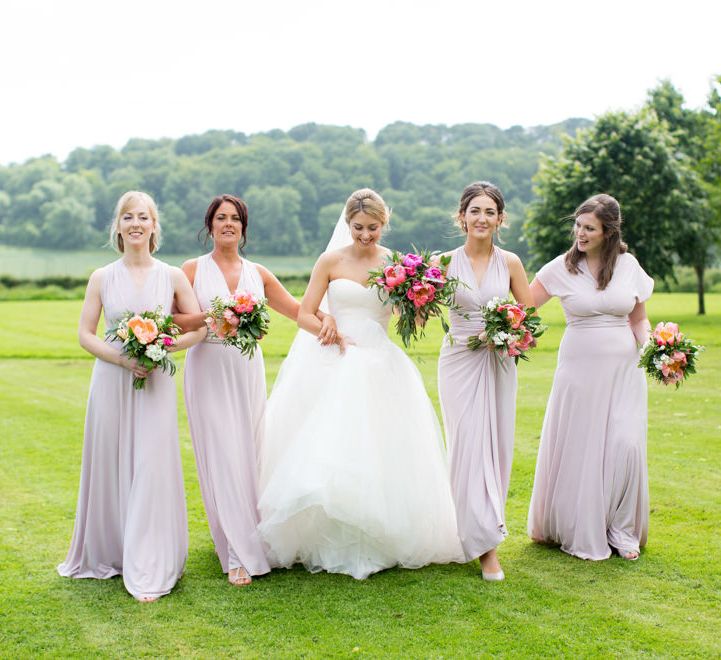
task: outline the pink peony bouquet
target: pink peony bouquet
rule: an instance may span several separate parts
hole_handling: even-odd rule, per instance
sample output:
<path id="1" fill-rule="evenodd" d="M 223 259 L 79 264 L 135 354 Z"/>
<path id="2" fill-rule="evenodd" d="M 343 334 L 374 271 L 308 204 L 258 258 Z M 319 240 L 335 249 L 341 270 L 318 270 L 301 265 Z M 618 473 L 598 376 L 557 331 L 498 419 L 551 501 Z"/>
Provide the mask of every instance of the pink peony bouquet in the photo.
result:
<path id="1" fill-rule="evenodd" d="M 220 339 L 223 344 L 239 348 L 242 354 L 252 357 L 256 349 L 258 342 L 268 331 L 270 319 L 266 298 L 258 298 L 251 292 L 241 291 L 229 297 L 225 298 L 216 297 L 212 300 L 206 321 L 210 332 Z"/>
<path id="2" fill-rule="evenodd" d="M 647 374 L 666 385 L 674 383 L 677 389 L 685 378 L 696 371 L 696 355 L 704 348 L 695 344 L 681 333 L 677 324 L 670 322 L 666 323 L 662 322 L 656 326 L 649 339 L 641 349 L 639 367 L 643 367 Z"/>
<path id="3" fill-rule="evenodd" d="M 172 316 L 163 314 L 160 307 L 154 311 L 145 311 L 138 314 L 128 312 L 118 320 L 115 326 L 106 332 L 106 336 L 112 340 L 119 340 L 123 342 L 122 351 L 130 357 L 136 359 L 139 364 L 151 371 L 159 366 L 163 372 L 169 372 L 171 376 L 175 373 L 176 367 L 169 355 L 168 349 L 176 344 L 176 337 L 180 332 L 180 328 L 173 323 Z M 144 389 L 146 378 L 133 377 L 133 385 L 135 389 Z"/>
<path id="4" fill-rule="evenodd" d="M 443 316 L 443 307 L 455 307 L 454 295 L 460 280 L 446 276 L 450 258 L 426 251 L 404 254 L 394 250 L 383 267 L 369 273 L 369 286 L 376 288 L 381 300 L 394 306 L 399 314 L 396 324 L 396 329 L 406 347 L 410 346 L 411 341 L 423 336 L 425 322 L 432 316 L 439 317 L 445 331 L 448 332 L 448 326 Z"/>
<path id="5" fill-rule="evenodd" d="M 534 307 L 528 307 L 509 298 L 496 297 L 482 307 L 482 315 L 486 325 L 482 332 L 469 338 L 467 344 L 471 350 L 476 350 L 482 347 L 487 347 L 498 352 L 502 358 L 508 356 L 513 358 L 517 364 L 519 359 L 528 360 L 527 351 L 536 346 L 537 340 L 546 329 Z"/>

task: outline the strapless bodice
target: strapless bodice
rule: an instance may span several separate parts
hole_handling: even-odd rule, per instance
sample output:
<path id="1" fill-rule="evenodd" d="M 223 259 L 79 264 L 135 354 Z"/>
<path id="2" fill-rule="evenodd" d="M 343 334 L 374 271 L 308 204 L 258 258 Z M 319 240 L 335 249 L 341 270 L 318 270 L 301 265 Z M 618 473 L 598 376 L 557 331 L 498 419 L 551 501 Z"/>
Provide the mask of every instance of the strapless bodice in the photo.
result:
<path id="1" fill-rule="evenodd" d="M 391 305 L 385 305 L 378 295 L 377 290 L 366 287 L 353 280 L 343 278 L 332 280 L 328 285 L 328 301 L 330 314 L 335 318 L 340 329 L 348 323 L 352 323 L 363 320 L 374 321 L 386 329 L 392 310 Z"/>

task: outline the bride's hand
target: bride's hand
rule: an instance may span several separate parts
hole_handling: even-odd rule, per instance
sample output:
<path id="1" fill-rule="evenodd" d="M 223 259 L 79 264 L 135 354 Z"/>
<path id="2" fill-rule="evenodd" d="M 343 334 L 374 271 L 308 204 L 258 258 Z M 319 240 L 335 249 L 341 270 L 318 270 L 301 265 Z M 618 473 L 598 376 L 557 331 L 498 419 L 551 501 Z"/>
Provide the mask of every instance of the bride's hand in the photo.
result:
<path id="1" fill-rule="evenodd" d="M 322 321 L 321 329 L 318 336 L 318 341 L 324 346 L 334 344 L 338 335 L 336 323 L 334 317 L 329 315 L 325 315 Z"/>

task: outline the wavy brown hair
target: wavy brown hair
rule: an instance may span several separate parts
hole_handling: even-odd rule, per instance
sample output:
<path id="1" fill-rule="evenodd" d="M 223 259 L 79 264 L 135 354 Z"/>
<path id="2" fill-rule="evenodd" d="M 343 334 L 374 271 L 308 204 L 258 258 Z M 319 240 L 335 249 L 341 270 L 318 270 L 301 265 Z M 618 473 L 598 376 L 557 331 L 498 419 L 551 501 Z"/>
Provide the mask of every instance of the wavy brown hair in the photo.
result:
<path id="1" fill-rule="evenodd" d="M 627 245 L 623 241 L 621 235 L 622 216 L 619 203 L 615 198 L 607 194 L 597 194 L 584 201 L 575 211 L 573 217 L 575 221 L 580 215 L 591 213 L 602 223 L 603 243 L 601 249 L 601 266 L 597 280 L 597 290 L 605 290 L 613 275 L 615 265 L 618 255 L 627 252 Z M 578 263 L 584 254 L 579 250 L 575 238 L 573 245 L 566 253 L 564 259 L 567 270 L 573 274 L 579 274 Z"/>

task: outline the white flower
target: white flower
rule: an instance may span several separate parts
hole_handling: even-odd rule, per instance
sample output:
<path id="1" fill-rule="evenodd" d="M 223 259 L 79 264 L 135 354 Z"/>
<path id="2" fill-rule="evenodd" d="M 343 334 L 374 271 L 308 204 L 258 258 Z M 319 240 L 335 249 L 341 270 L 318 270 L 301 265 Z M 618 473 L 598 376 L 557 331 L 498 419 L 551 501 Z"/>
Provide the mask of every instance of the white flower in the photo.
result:
<path id="1" fill-rule="evenodd" d="M 496 334 L 496 335 L 492 337 L 493 343 L 498 346 L 504 345 L 511 337 L 508 333 L 501 331 Z"/>
<path id="2" fill-rule="evenodd" d="M 152 344 L 147 346 L 145 353 L 147 357 L 148 357 L 155 362 L 160 362 L 167 355 L 167 351 L 160 346 L 156 344 Z"/>

